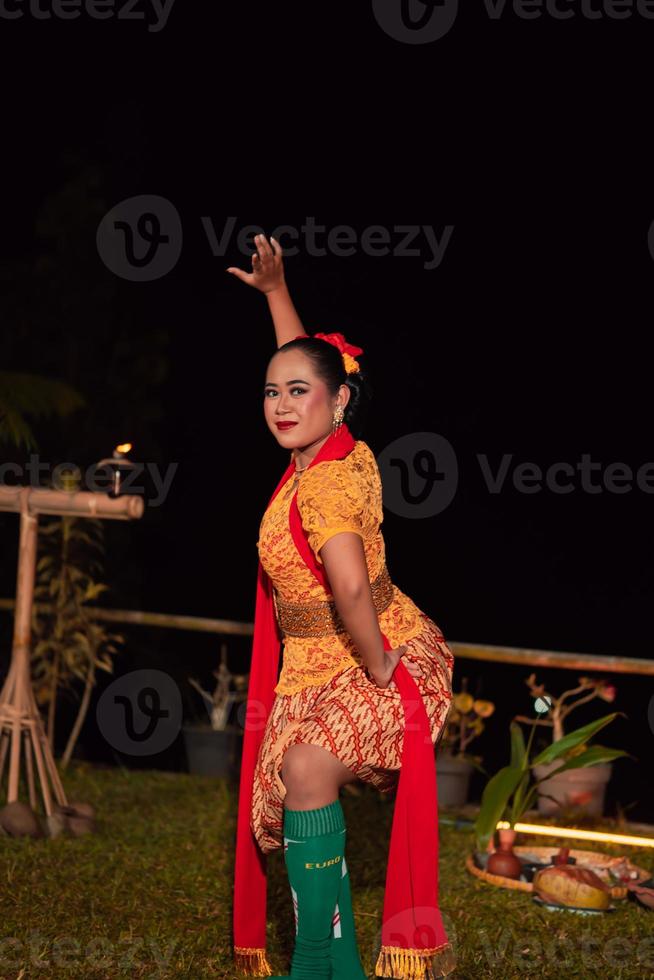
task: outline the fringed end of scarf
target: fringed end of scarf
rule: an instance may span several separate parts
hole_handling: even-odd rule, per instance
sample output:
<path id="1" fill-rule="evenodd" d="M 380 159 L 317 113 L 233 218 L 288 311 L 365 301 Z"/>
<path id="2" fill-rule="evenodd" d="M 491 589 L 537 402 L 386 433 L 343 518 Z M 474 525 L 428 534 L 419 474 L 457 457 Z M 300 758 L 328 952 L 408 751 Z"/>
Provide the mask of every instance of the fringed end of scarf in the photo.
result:
<path id="1" fill-rule="evenodd" d="M 267 959 L 265 948 L 256 948 L 234 947 L 234 962 L 238 970 L 247 975 L 252 976 L 261 977 L 272 976 L 272 971 Z"/>
<path id="2" fill-rule="evenodd" d="M 402 947 L 382 946 L 375 967 L 375 976 L 392 977 L 398 980 L 431 980 L 449 975 L 456 968 L 456 961 L 451 945 L 447 943 L 437 948 L 411 949 Z"/>

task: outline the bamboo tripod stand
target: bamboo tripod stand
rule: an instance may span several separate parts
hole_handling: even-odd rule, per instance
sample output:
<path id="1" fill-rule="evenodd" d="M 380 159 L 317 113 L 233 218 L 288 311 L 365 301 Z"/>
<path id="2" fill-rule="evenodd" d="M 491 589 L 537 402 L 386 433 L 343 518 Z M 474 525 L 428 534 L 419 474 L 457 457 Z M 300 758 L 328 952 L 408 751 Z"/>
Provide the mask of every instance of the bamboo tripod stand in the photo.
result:
<path id="1" fill-rule="evenodd" d="M 53 814 L 53 798 L 61 806 L 67 805 L 67 800 L 33 692 L 30 673 L 31 626 L 36 564 L 39 514 L 131 520 L 143 516 L 143 498 L 133 495 L 111 497 L 107 494 L 84 491 L 73 492 L 27 487 L 0 487 L 0 511 L 20 512 L 20 530 L 15 615 L 10 667 L 0 695 L 0 801 L 6 763 L 10 759 L 6 803 L 18 800 L 22 757 L 25 765 L 25 774 L 30 807 L 36 812 L 37 804 L 36 775 L 39 781 L 46 817 Z"/>

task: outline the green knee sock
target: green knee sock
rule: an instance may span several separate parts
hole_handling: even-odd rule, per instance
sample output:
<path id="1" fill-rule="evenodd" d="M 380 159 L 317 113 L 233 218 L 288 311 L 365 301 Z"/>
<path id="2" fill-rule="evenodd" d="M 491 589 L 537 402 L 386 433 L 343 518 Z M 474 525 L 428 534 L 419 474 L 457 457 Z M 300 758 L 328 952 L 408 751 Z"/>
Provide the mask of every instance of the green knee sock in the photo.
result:
<path id="1" fill-rule="evenodd" d="M 327 806 L 310 810 L 284 810 L 284 837 L 285 859 L 295 912 L 296 932 L 295 946 L 291 962 L 290 980 L 329 980 L 331 973 L 330 953 L 335 909 L 341 883 L 345 836 L 345 826 L 341 802 L 337 799 Z"/>
<path id="2" fill-rule="evenodd" d="M 330 957 L 332 972 L 332 980 L 367 980 L 367 976 L 363 969 L 358 950 L 351 898 L 350 877 L 345 858 L 343 858 L 341 884 L 334 916 L 330 953 Z"/>

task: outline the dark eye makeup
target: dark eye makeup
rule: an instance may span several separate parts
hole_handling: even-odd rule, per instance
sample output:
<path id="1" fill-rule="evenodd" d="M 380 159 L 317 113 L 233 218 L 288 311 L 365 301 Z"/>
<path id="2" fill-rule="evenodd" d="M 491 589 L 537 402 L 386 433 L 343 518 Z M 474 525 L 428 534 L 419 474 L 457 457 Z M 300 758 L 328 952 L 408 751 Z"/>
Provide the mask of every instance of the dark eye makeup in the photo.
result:
<path id="1" fill-rule="evenodd" d="M 291 392 L 299 391 L 301 394 L 306 393 L 307 389 L 299 388 L 300 387 L 295 387 L 290 389 Z M 268 396 L 271 393 L 276 393 L 276 389 L 266 389 L 264 392 L 264 397 Z"/>

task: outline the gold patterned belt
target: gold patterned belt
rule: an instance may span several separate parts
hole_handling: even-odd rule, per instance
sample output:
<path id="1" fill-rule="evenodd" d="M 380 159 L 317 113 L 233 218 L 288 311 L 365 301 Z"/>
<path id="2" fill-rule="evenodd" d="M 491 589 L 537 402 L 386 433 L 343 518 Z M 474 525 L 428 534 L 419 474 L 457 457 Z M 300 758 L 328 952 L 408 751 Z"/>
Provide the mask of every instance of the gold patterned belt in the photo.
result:
<path id="1" fill-rule="evenodd" d="M 306 637 L 315 637 L 331 635 L 345 632 L 346 628 L 338 613 L 333 599 L 308 603 L 290 603 L 280 600 L 275 589 L 273 594 L 278 622 L 283 635 Z M 386 610 L 393 600 L 394 590 L 385 564 L 383 569 L 371 584 L 372 598 L 378 614 Z"/>

